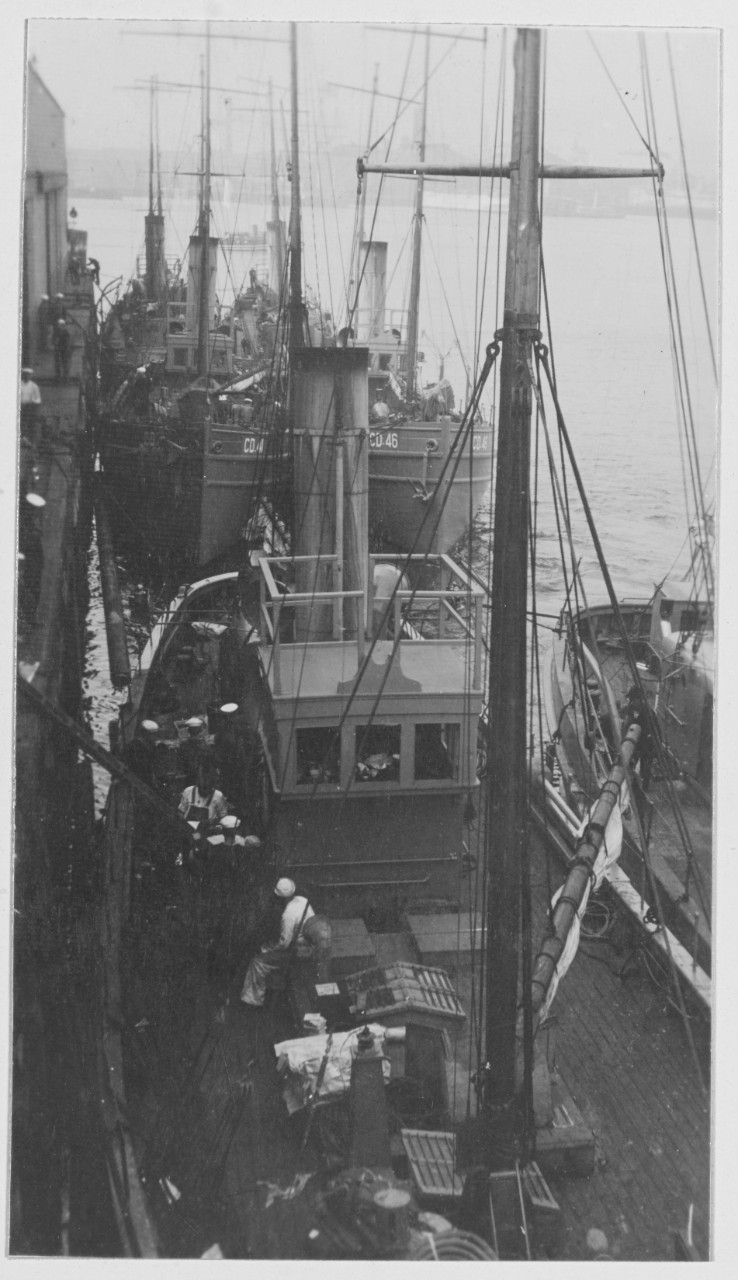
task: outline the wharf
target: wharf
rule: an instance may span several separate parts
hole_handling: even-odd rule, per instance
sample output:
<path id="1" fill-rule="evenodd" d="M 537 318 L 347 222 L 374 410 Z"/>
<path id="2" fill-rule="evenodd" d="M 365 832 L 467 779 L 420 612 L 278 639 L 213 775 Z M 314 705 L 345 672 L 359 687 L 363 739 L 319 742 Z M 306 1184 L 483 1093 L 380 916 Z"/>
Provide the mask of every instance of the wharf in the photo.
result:
<path id="1" fill-rule="evenodd" d="M 11 1253 L 56 1253 L 60 1251 L 62 1168 L 72 1147 L 79 1153 L 92 1122 L 79 1103 L 84 1091 L 80 1067 L 82 1046 L 73 1031 L 79 1017 L 69 973 L 68 930 L 70 905 L 79 886 L 80 868 L 86 865 L 93 819 L 90 762 L 79 762 L 77 746 L 36 705 L 18 695 L 15 725 L 15 810 L 13 952 L 14 962 L 13 1033 L 16 1056 L 13 1071 L 11 1161 L 14 1213 L 9 1245 Z M 68 322 L 75 335 L 68 379 L 56 382 L 52 351 L 33 356 L 34 377 L 42 398 L 35 424 L 23 424 L 33 439 L 22 443 L 18 491 L 20 560 L 18 579 L 17 655 L 19 678 L 31 681 L 37 692 L 76 721 L 81 719 L 87 602 L 86 552 L 90 541 L 92 457 L 87 406 L 95 389 L 95 312 L 92 282 L 65 298 Z M 76 1197 L 83 1156 L 71 1172 Z M 43 505 L 27 503 L 29 491 L 43 500 Z"/>

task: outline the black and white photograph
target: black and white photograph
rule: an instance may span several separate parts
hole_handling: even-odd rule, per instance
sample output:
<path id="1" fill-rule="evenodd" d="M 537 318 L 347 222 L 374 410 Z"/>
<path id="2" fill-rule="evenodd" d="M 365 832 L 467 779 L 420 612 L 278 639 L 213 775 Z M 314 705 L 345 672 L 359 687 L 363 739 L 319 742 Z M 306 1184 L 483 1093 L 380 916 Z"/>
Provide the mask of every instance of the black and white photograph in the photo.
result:
<path id="1" fill-rule="evenodd" d="M 729 1006 L 714 1020 L 713 907 L 730 902 L 730 837 L 729 647 L 720 645 L 720 712 L 716 703 L 715 631 L 735 541 L 725 384 L 734 378 L 726 281 L 732 32 L 723 4 L 321 6 L 128 3 L 32 7 L 9 23 L 8 193 L 5 234 L 15 425 L 2 465 L 6 509 L 8 834 L 2 898 L 6 973 L 6 1262 L 93 1259 L 290 1263 L 720 1261 L 715 1220 L 732 1182 L 717 1098 Z"/>

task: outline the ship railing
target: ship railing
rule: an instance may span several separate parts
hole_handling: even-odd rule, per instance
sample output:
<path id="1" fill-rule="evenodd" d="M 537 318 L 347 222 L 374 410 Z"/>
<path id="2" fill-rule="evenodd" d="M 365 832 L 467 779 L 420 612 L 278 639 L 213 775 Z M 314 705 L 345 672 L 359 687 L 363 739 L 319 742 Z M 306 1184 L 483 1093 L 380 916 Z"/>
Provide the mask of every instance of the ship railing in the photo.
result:
<path id="1" fill-rule="evenodd" d="M 144 282 L 147 274 L 146 265 L 146 258 L 144 253 L 136 256 L 136 277 Z M 180 261 L 176 254 L 164 254 L 164 261 L 167 267 L 173 271 Z"/>
<path id="2" fill-rule="evenodd" d="M 354 326 L 360 341 L 368 344 L 372 351 L 393 354 L 404 354 L 406 348 L 408 312 L 406 309 L 388 309 L 379 317 L 379 325 L 376 324 L 376 312 L 369 306 L 358 307 L 354 320 Z M 397 337 L 398 332 L 401 336 Z"/>
<path id="3" fill-rule="evenodd" d="M 484 591 L 462 567 L 445 554 L 435 556 L 419 555 L 411 556 L 373 555 L 369 557 L 371 571 L 376 563 L 392 563 L 403 573 L 413 561 L 436 565 L 442 585 L 428 589 L 416 589 L 399 584 L 391 598 L 393 634 L 402 637 L 408 606 L 425 608 L 433 619 L 433 637 L 421 637 L 422 643 L 458 643 L 460 633 L 473 643 L 473 687 L 481 688 Z M 321 604 L 333 606 L 332 640 L 344 640 L 344 602 L 354 600 L 363 602 L 360 613 L 365 624 L 358 627 L 351 641 L 356 644 L 358 665 L 363 661 L 367 636 L 371 632 L 384 598 L 388 603 L 391 597 L 375 597 L 372 571 L 366 589 L 290 591 L 273 577 L 272 566 L 283 568 L 296 565 L 338 564 L 337 555 L 315 556 L 294 556 L 264 557 L 258 562 L 262 573 L 260 600 L 261 637 L 272 645 L 272 667 L 276 689 L 280 683 L 280 624 L 284 608 L 305 609 Z M 466 616 L 459 611 L 460 596 L 466 600 Z M 418 633 L 411 630 L 410 639 Z"/>

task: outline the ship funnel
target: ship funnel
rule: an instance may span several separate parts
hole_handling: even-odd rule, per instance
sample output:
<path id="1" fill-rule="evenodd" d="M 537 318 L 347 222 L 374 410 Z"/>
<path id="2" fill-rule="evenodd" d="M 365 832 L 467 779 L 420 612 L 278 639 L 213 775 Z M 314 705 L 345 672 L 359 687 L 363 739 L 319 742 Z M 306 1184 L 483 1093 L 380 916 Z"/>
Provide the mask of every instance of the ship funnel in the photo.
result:
<path id="1" fill-rule="evenodd" d="M 296 592 L 309 597 L 304 606 L 296 609 L 296 636 L 298 640 L 352 639 L 364 630 L 368 565 L 368 352 L 366 348 L 301 348 L 291 352 L 292 370 L 294 440 Z M 361 597 L 340 597 L 340 592 L 362 592 Z"/>
<path id="2" fill-rule="evenodd" d="M 360 340 L 372 343 L 383 336 L 386 299 L 387 242 L 371 242 L 361 244 L 361 263 L 367 262 L 364 272 L 365 295 L 368 299 L 368 306 L 361 309 Z"/>
<path id="3" fill-rule="evenodd" d="M 200 290 L 200 275 L 202 259 L 202 235 L 190 236 L 188 256 L 188 268 L 186 326 L 189 333 L 193 334 L 197 333 Z M 217 259 L 219 243 L 216 237 L 210 237 L 208 257 L 209 270 L 208 293 L 208 317 L 211 322 L 215 311 Z"/>
<path id="4" fill-rule="evenodd" d="M 148 301 L 159 303 L 165 300 L 167 291 L 167 281 L 165 251 L 165 231 L 163 215 L 151 212 L 145 216 L 146 291 Z"/>

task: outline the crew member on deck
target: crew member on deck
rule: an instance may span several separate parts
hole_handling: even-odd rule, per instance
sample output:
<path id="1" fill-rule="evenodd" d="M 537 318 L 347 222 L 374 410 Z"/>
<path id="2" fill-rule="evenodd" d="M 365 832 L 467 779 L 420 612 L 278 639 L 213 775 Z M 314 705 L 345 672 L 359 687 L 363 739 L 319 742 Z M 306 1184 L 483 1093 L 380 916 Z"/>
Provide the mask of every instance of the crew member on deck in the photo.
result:
<path id="1" fill-rule="evenodd" d="M 199 769 L 203 764 L 207 765 L 210 761 L 210 754 L 206 738 L 204 721 L 199 717 L 193 716 L 185 722 L 187 729 L 187 737 L 179 749 L 179 766 L 185 782 L 188 786 L 196 781 Z"/>
<path id="2" fill-rule="evenodd" d="M 21 371 L 20 403 L 21 411 L 21 434 L 35 447 L 38 443 L 38 417 L 41 398 L 39 387 L 33 379 L 33 369 L 25 366 Z"/>
<path id="3" fill-rule="evenodd" d="M 52 332 L 52 336 L 58 320 L 62 319 L 66 321 L 68 318 L 65 306 L 63 293 L 59 292 L 49 302 L 48 316 Z"/>
<path id="4" fill-rule="evenodd" d="M 216 779 L 215 768 L 204 761 L 198 770 L 196 783 L 185 788 L 180 798 L 179 813 L 192 828 L 193 832 L 188 852 L 192 853 L 201 843 L 203 838 L 215 831 L 228 812 L 228 805 L 223 795 L 215 786 Z"/>
<path id="5" fill-rule="evenodd" d="M 325 980 L 330 960 L 331 930 L 329 920 L 316 915 L 307 898 L 297 894 L 295 882 L 285 877 L 278 880 L 273 894 L 282 906 L 278 937 L 267 939 L 249 965 L 240 996 L 243 1005 L 254 1008 L 262 1007 L 265 1000 L 269 977 L 286 972 L 293 954 L 303 960 L 311 960 L 316 964 L 317 980 Z"/>

